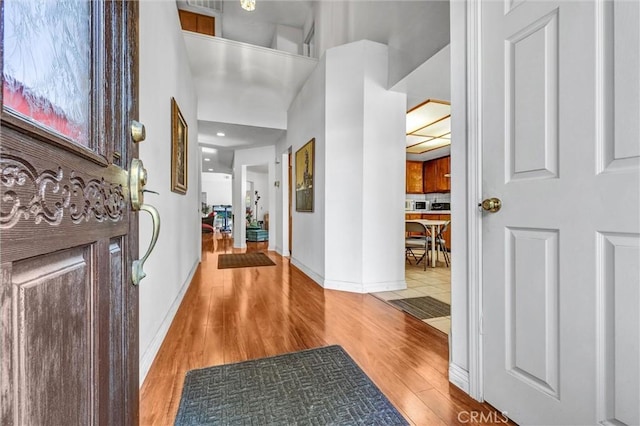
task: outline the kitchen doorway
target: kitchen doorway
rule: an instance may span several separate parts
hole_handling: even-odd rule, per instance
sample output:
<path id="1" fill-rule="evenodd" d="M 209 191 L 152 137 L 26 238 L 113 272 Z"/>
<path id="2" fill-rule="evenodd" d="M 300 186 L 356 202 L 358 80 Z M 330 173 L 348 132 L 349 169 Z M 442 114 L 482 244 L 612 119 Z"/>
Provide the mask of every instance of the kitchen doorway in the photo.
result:
<path id="1" fill-rule="evenodd" d="M 407 93 L 405 213 L 405 219 L 425 222 L 428 231 L 426 238 L 435 240 L 438 250 L 434 256 L 418 248 L 406 248 L 405 271 L 406 289 L 373 293 L 377 297 L 408 313 L 449 336 L 451 327 L 451 264 L 452 260 L 451 207 L 452 203 L 451 170 L 452 139 L 451 134 L 451 60 L 450 47 L 446 46 L 434 55 L 391 89 Z M 418 239 L 420 235 L 409 235 Z"/>

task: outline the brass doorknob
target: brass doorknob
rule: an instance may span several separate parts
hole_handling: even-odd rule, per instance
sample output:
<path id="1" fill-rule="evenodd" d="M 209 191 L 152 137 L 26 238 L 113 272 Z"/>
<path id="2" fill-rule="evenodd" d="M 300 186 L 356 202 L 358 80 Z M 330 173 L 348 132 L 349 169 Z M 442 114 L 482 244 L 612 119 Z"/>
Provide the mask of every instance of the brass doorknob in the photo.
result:
<path id="1" fill-rule="evenodd" d="M 485 199 L 481 204 L 482 209 L 489 212 L 493 213 L 498 212 L 501 208 L 502 203 L 500 199 L 496 198 L 488 198 L 490 199 Z"/>

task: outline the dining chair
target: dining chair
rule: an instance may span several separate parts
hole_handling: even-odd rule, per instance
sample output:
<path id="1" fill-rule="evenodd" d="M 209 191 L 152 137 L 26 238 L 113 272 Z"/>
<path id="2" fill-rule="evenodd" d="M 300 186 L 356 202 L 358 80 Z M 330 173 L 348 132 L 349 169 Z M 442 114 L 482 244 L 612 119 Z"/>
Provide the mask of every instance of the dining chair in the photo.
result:
<path id="1" fill-rule="evenodd" d="M 430 233 L 428 228 L 420 222 L 406 221 L 405 224 L 405 256 L 407 261 L 411 264 L 410 256 L 416 260 L 416 265 L 423 261 L 424 270 L 426 271 L 426 266 L 428 262 L 428 240 Z M 415 251 L 422 251 L 422 255 L 418 258 Z"/>
<path id="2" fill-rule="evenodd" d="M 449 219 L 445 224 L 440 227 L 440 231 L 436 236 L 435 242 L 439 249 L 438 252 L 438 256 L 440 251 L 442 251 L 444 256 L 445 262 L 447 267 L 449 267 L 451 262 L 449 254 L 446 248 L 446 241 L 444 238 L 444 234 L 447 230 L 451 222 Z M 427 239 L 430 244 L 431 241 L 431 237 L 429 235 Z"/>

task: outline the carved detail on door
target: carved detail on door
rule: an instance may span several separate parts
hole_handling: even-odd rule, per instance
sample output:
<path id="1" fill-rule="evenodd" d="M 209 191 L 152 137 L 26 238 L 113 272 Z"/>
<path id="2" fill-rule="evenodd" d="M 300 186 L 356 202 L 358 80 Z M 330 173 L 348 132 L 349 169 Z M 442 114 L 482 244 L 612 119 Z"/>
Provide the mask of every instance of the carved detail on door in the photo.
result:
<path id="1" fill-rule="evenodd" d="M 2 156 L 0 160 L 0 181 L 2 185 L 0 217 L 0 229 L 10 229 L 22 220 L 33 221 L 36 225 L 44 221 L 53 226 L 60 225 L 68 208 L 70 220 L 74 223 L 87 222 L 92 219 L 101 222 L 108 220 L 115 222 L 122 220 L 126 209 L 125 193 L 121 184 L 109 184 L 102 178 L 85 180 L 73 171 L 67 173 L 59 166 L 57 171 L 47 170 L 38 172 L 28 161 L 12 156 Z"/>

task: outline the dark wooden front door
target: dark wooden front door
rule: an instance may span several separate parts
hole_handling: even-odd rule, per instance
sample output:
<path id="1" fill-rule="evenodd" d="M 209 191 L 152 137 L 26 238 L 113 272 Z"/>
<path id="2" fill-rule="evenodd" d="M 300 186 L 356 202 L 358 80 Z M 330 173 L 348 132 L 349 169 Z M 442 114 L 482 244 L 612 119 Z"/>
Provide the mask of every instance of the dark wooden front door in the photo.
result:
<path id="1" fill-rule="evenodd" d="M 137 219 L 129 204 L 128 166 L 137 153 L 131 140 L 129 122 L 137 117 L 137 5 L 134 1 L 4 0 L 2 8 L 2 77 L 0 159 L 0 425 L 119 425 L 138 423 L 138 311 L 137 288 L 131 284 L 131 263 L 137 256 Z"/>

